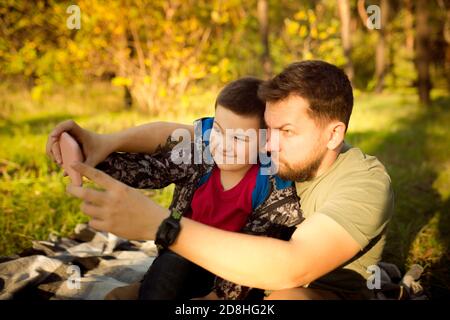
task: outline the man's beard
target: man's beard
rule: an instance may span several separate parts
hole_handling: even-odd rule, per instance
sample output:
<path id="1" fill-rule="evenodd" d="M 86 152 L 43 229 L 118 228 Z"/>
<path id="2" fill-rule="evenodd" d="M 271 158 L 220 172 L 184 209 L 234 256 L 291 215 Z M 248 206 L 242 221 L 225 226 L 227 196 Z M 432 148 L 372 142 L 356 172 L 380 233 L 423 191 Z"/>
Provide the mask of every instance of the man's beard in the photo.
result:
<path id="1" fill-rule="evenodd" d="M 316 176 L 317 171 L 321 164 L 326 152 L 324 151 L 315 155 L 315 157 L 307 160 L 309 161 L 305 164 L 300 164 L 302 165 L 296 164 L 291 166 L 283 162 L 283 167 L 279 166 L 277 175 L 285 180 L 289 180 L 297 182 L 303 182 L 311 180 Z"/>

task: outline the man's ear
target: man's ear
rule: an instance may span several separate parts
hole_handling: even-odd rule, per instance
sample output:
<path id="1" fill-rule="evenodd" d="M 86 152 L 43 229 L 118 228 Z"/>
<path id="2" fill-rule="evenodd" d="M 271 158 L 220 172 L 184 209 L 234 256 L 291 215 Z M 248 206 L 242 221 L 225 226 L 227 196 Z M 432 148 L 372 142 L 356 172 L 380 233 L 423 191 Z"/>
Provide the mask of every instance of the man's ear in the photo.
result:
<path id="1" fill-rule="evenodd" d="M 345 124 L 342 122 L 337 121 L 330 123 L 330 124 L 328 128 L 329 136 L 329 140 L 327 144 L 327 148 L 330 150 L 334 150 L 339 147 L 344 140 L 344 139 L 346 128 Z"/>

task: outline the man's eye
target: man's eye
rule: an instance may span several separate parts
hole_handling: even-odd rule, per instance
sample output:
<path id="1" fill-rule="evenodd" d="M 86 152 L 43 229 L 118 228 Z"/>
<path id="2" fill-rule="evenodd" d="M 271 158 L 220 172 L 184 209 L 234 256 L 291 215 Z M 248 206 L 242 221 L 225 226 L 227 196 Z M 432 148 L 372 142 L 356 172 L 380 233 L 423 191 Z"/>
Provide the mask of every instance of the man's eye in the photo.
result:
<path id="1" fill-rule="evenodd" d="M 234 140 L 237 141 L 244 141 L 245 143 L 246 139 L 243 137 L 234 136 Z"/>

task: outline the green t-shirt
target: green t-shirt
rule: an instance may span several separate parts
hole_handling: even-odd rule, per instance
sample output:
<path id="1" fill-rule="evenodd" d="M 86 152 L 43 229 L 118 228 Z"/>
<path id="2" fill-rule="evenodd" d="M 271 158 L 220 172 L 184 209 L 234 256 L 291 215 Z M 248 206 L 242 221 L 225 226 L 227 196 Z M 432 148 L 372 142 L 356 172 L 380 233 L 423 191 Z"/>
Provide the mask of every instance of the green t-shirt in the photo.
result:
<path id="1" fill-rule="evenodd" d="M 324 173 L 310 181 L 295 184 L 300 198 L 302 209 L 306 218 L 316 213 L 322 213 L 332 218 L 344 228 L 357 242 L 361 248 L 360 253 L 344 265 L 310 284 L 310 287 L 329 289 L 350 293 L 359 292 L 370 296 L 371 294 L 367 287 L 367 278 L 373 274 L 366 269 L 371 265 L 375 265 L 380 261 L 385 242 L 386 227 L 391 217 L 393 210 L 393 193 L 391 187 L 391 180 L 384 167 L 375 157 L 364 154 L 360 149 L 344 144 L 341 152 L 331 167 Z"/>

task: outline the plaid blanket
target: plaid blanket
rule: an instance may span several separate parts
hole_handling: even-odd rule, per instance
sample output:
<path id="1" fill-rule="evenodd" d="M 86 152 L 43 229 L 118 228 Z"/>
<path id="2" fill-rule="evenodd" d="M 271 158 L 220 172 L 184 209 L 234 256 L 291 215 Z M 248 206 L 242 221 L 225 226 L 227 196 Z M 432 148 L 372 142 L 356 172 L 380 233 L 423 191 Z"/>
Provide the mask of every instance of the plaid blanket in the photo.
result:
<path id="1" fill-rule="evenodd" d="M 153 241 L 130 241 L 119 238 L 109 233 L 99 232 L 92 229 L 85 224 L 78 224 L 72 236 L 68 237 L 58 237 L 50 235 L 48 241 L 34 241 L 33 246 L 16 256 L 8 257 L 0 257 L 0 300 L 7 299 L 47 300 L 52 299 L 101 300 L 114 288 L 126 285 L 141 280 L 157 255 L 157 249 Z M 422 266 L 413 265 L 403 276 L 395 264 L 380 262 L 378 265 L 381 271 L 380 288 L 375 290 L 375 299 L 384 300 L 391 300 L 409 299 L 420 300 L 427 299 L 418 280 L 423 272 Z"/>
<path id="2" fill-rule="evenodd" d="M 123 286 L 140 280 L 152 263 L 158 252 L 153 241 L 130 241 L 119 238 L 109 233 L 97 232 L 84 224 L 78 224 L 74 233 L 71 237 L 56 237 L 51 235 L 47 241 L 34 241 L 32 247 L 13 257 L 0 257 L 0 299 L 69 299 L 96 300 L 103 299 L 106 294 L 116 287 Z"/>

